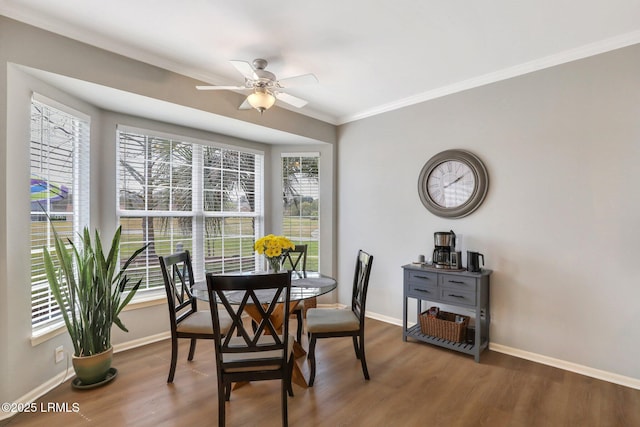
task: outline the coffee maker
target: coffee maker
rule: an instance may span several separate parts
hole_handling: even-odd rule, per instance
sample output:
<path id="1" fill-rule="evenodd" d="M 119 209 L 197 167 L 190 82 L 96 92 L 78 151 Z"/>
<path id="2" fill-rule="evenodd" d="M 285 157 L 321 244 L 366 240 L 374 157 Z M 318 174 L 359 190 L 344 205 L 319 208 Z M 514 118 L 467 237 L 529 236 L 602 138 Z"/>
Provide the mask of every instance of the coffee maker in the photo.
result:
<path id="1" fill-rule="evenodd" d="M 452 268 L 451 260 L 453 255 L 456 260 L 458 259 L 457 254 L 455 251 L 456 241 L 456 235 L 451 229 L 450 232 L 434 232 L 434 244 L 435 248 L 432 255 L 433 266 L 437 268 L 449 269 Z M 455 268 L 459 267 L 457 261 Z"/>

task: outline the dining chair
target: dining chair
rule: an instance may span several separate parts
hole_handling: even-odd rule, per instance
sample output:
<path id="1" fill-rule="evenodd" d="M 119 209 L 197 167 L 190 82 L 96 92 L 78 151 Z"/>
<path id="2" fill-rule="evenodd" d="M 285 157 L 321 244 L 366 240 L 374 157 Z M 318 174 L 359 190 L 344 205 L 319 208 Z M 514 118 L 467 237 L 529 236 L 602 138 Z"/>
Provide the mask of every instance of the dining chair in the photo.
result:
<path id="1" fill-rule="evenodd" d="M 171 333 L 171 358 L 169 374 L 167 381 L 169 383 L 173 382 L 178 356 L 178 339 L 186 338 L 191 340 L 188 357 L 189 361 L 193 360 L 197 339 L 214 339 L 211 317 L 208 311 L 198 311 L 197 300 L 190 292 L 193 285 L 193 270 L 189 251 L 184 251 L 165 256 L 158 256 L 163 276 L 167 298 L 169 313 Z M 220 330 L 224 335 L 232 323 L 228 315 L 220 318 Z"/>
<path id="2" fill-rule="evenodd" d="M 315 348 L 317 339 L 324 338 L 345 337 L 352 336 L 356 356 L 361 362 L 363 373 L 366 380 L 370 378 L 366 364 L 364 339 L 365 327 L 365 309 L 369 278 L 373 260 L 373 256 L 359 249 L 356 262 L 351 303 L 351 307 L 344 309 L 314 308 L 307 310 L 307 329 L 309 336 L 309 346 L 308 359 L 310 363 L 310 377 L 308 385 L 313 386 L 316 370 Z"/>
<path id="3" fill-rule="evenodd" d="M 307 249 L 307 244 L 302 245 L 295 245 L 294 249 L 285 252 L 283 262 L 283 267 L 288 270 L 296 274 L 300 277 L 306 277 Z M 299 302 L 291 313 L 297 317 L 297 326 L 296 337 L 298 342 L 301 342 L 303 326 L 305 307 L 316 306 L 316 298 L 314 297 Z"/>
<path id="4" fill-rule="evenodd" d="M 232 382 L 240 382 L 270 380 L 281 380 L 282 426 L 288 425 L 287 394 L 293 396 L 291 381 L 294 360 L 293 353 L 294 338 L 289 336 L 288 325 L 290 308 L 291 272 L 284 273 L 245 275 L 225 275 L 207 274 L 207 288 L 214 332 L 215 355 L 218 384 L 218 412 L 219 426 L 225 426 L 225 401 L 229 401 Z M 225 337 L 220 333 L 221 323 L 220 313 L 226 310 L 231 320 L 231 325 Z M 282 324 L 281 329 L 273 325 L 274 314 L 282 310 Z M 254 331 L 249 322 L 243 322 L 244 314 L 250 314 L 257 326 Z"/>

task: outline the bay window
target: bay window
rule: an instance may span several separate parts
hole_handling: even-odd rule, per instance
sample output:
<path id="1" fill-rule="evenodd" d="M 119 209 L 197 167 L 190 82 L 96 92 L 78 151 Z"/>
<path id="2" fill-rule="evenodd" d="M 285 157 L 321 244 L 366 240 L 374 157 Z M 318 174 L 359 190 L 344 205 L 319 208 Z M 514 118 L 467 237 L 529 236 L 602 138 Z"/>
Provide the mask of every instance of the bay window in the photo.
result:
<path id="1" fill-rule="evenodd" d="M 123 229 L 121 247 L 123 261 L 137 248 L 149 242 L 149 247 L 130 268 L 132 276 L 139 275 L 143 277 L 142 291 L 163 288 L 163 281 L 157 257 L 184 250 L 190 250 L 196 280 L 203 280 L 205 271 L 218 273 L 252 271 L 256 269 L 256 257 L 252 245 L 263 227 L 263 154 L 234 147 L 187 141 L 182 138 L 156 134 L 149 131 L 120 127 L 118 131 L 118 210 L 119 222 Z"/>

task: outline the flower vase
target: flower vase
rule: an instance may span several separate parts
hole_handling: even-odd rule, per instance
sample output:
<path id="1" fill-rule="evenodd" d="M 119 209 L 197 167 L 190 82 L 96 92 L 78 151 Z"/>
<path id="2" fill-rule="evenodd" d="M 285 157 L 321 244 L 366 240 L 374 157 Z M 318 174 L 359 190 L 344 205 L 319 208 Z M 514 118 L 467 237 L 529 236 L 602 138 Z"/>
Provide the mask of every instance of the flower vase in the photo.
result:
<path id="1" fill-rule="evenodd" d="M 280 272 L 281 268 L 281 257 L 267 257 L 268 268 L 268 272 L 271 273 L 276 273 Z"/>

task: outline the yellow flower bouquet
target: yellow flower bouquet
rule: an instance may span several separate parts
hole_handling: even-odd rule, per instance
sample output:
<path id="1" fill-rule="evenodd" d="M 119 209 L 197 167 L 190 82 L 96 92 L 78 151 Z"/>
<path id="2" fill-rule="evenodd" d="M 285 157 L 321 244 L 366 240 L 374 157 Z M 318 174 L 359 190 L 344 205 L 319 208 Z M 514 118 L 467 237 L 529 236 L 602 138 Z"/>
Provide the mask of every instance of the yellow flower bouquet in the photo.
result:
<path id="1" fill-rule="evenodd" d="M 254 248 L 258 254 L 263 254 L 266 258 L 269 264 L 270 269 L 276 272 L 280 270 L 281 262 L 286 251 L 286 250 L 295 248 L 295 244 L 290 240 L 284 236 L 277 236 L 270 234 L 259 239 L 255 243 Z"/>

